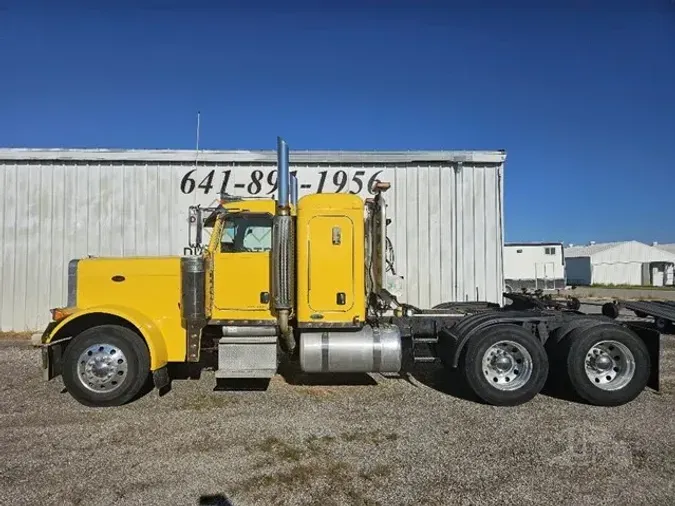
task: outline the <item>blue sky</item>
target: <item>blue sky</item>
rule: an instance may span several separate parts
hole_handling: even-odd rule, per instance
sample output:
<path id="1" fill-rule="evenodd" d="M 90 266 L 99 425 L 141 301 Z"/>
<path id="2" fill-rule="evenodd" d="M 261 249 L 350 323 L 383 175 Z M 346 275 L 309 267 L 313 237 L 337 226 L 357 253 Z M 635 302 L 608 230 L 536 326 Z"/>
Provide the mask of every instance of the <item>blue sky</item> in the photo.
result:
<path id="1" fill-rule="evenodd" d="M 184 1 L 89 2 L 87 7 L 71 0 L 50 3 L 0 1 L 0 147 L 32 147 L 194 148 L 195 111 L 202 112 L 201 147 L 209 149 L 275 148 L 276 135 L 282 135 L 296 149 L 506 149 L 505 210 L 506 240 L 580 242 L 632 239 L 675 243 L 675 4 L 674 0 L 511 2 L 484 1 L 408 2 L 355 2 L 293 2 L 277 3 Z"/>

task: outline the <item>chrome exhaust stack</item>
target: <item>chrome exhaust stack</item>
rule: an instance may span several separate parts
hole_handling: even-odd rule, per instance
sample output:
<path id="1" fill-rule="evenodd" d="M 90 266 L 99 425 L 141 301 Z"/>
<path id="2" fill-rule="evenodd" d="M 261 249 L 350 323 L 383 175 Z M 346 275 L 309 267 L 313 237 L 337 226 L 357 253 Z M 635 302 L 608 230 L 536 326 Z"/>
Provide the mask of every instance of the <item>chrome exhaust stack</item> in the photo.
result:
<path id="1" fill-rule="evenodd" d="M 199 362 L 200 354 L 201 332 L 207 322 L 206 308 L 205 304 L 206 290 L 205 282 L 206 272 L 205 258 L 201 256 L 183 256 L 180 264 L 181 284 L 181 320 L 186 332 L 186 362 Z"/>
<path id="2" fill-rule="evenodd" d="M 289 151 L 288 146 L 284 140 L 279 136 L 277 140 L 278 180 L 278 195 L 276 212 L 273 223 L 272 240 L 272 280 L 273 306 L 276 313 L 282 344 L 288 353 L 295 349 L 295 340 L 289 324 L 290 316 L 294 304 L 294 268 L 295 260 L 294 256 L 295 242 L 294 225 L 290 213 L 290 191 L 292 187 L 289 169 Z M 295 194 L 297 198 L 297 184 Z"/>

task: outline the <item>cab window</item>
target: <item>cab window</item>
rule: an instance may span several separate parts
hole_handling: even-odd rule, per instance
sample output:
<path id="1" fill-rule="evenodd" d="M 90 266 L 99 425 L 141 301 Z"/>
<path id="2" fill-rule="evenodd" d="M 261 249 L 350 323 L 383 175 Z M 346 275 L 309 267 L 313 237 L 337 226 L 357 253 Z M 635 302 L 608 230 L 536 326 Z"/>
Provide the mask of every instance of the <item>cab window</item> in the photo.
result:
<path id="1" fill-rule="evenodd" d="M 221 242 L 220 253 L 226 253 L 259 252 L 266 252 L 271 251 L 272 237 L 272 216 L 268 214 L 234 214 L 225 216 L 223 230 L 221 236 Z"/>

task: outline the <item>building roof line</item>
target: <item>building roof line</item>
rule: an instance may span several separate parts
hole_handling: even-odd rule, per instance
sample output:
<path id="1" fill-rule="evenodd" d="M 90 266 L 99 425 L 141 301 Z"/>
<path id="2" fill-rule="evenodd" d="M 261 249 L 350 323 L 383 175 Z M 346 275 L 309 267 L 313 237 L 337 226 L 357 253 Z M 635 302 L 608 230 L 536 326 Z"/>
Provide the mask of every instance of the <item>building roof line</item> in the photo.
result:
<path id="1" fill-rule="evenodd" d="M 277 163 L 277 153 L 273 150 L 180 150 L 156 149 L 46 149 L 24 148 L 0 148 L 0 161 L 109 161 L 196 162 L 244 162 Z M 290 163 L 376 163 L 459 162 L 497 164 L 505 162 L 506 157 L 505 151 L 457 150 L 423 151 L 331 151 L 309 150 L 290 150 Z"/>
<path id="2" fill-rule="evenodd" d="M 563 242 L 508 242 L 510 243 L 505 243 L 505 246 L 563 246 Z"/>

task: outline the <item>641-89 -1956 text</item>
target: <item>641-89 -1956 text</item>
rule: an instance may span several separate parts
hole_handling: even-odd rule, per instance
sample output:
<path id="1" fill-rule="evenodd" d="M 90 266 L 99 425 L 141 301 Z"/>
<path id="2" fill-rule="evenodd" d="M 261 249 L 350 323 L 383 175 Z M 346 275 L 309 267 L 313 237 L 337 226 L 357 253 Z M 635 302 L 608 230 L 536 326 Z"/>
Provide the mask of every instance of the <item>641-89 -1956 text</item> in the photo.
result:
<path id="1" fill-rule="evenodd" d="M 192 169 L 185 173 L 180 182 L 180 191 L 184 194 L 202 193 L 206 194 L 234 194 L 248 196 L 268 196 L 273 197 L 277 189 L 277 170 L 273 169 L 264 170 L 259 168 L 253 169 L 244 168 L 219 170 L 214 168 L 205 167 Z M 372 186 L 373 182 L 382 176 L 382 169 L 335 169 L 318 171 L 309 168 L 299 171 L 290 171 L 297 178 L 300 189 L 314 193 L 347 193 L 358 194 L 367 193 Z"/>

